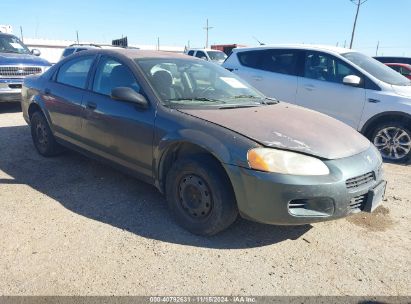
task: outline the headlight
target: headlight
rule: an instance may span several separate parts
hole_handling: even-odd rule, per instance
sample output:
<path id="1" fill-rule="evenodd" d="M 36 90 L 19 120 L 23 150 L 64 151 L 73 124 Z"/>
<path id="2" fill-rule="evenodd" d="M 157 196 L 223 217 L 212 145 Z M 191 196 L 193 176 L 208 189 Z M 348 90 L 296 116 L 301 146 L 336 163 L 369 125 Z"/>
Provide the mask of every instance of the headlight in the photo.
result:
<path id="1" fill-rule="evenodd" d="M 263 171 L 294 175 L 312 175 L 310 176 L 327 175 L 330 173 L 328 167 L 320 160 L 316 158 L 297 153 L 267 148 L 256 148 L 248 151 L 247 157 L 250 168 Z"/>

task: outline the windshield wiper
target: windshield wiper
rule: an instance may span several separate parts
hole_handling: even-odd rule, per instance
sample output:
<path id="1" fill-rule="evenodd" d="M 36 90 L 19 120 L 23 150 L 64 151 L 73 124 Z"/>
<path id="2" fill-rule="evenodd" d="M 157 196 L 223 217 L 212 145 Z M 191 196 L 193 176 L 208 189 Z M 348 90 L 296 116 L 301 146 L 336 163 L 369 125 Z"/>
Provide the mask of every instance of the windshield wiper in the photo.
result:
<path id="1" fill-rule="evenodd" d="M 9 50 L 1 50 L 0 52 L 7 53 L 14 53 L 21 54 L 19 51 Z"/>
<path id="2" fill-rule="evenodd" d="M 242 98 L 255 99 L 261 99 L 261 97 L 253 95 L 237 95 L 231 98 L 238 99 Z"/>
<path id="3" fill-rule="evenodd" d="M 168 102 L 179 101 L 201 101 L 210 102 L 227 103 L 223 101 L 218 99 L 212 99 L 204 97 L 195 97 L 191 98 L 174 98 L 165 100 Z"/>

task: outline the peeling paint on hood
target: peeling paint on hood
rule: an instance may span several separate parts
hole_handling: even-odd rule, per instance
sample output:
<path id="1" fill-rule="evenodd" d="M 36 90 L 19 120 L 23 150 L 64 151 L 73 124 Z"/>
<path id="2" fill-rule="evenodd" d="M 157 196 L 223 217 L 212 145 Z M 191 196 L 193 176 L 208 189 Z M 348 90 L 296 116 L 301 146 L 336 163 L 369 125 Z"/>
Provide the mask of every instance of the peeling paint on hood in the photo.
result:
<path id="1" fill-rule="evenodd" d="M 256 107 L 221 109 L 178 109 L 182 112 L 216 124 L 236 132 L 254 140 L 264 146 L 299 152 L 327 159 L 335 159 L 347 157 L 363 152 L 370 147 L 370 142 L 363 136 L 352 128 L 337 120 L 323 114 L 297 106 L 282 102 L 274 105 Z"/>

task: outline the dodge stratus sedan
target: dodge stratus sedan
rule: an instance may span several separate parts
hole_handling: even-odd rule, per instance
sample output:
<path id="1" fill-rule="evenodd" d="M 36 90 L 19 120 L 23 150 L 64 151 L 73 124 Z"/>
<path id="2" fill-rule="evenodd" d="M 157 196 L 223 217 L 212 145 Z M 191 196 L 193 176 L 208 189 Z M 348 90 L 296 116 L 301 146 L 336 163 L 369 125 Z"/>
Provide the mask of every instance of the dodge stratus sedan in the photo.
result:
<path id="1" fill-rule="evenodd" d="M 186 55 L 132 50 L 94 50 L 79 53 L 66 58 L 41 75 L 28 78 L 24 82 L 22 94 L 23 116 L 30 126 L 35 149 L 43 156 L 52 156 L 61 152 L 63 147 L 74 149 L 96 158 L 105 160 L 141 179 L 156 186 L 166 196 L 169 206 L 177 221 L 185 228 L 195 234 L 213 235 L 233 224 L 238 215 L 258 222 L 272 224 L 303 224 L 341 218 L 360 211 L 371 212 L 381 201 L 387 185 L 382 176 L 382 161 L 377 149 L 364 137 L 348 126 L 323 114 L 265 97 L 235 75 L 216 65 Z"/>

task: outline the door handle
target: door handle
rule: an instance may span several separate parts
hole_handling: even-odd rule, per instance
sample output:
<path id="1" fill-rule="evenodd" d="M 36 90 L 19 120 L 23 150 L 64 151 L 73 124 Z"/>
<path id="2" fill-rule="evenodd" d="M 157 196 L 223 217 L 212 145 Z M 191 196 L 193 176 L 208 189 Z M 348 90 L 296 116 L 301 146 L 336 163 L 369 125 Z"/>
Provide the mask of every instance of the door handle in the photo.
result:
<path id="1" fill-rule="evenodd" d="M 379 103 L 380 101 L 381 100 L 370 98 L 367 100 L 371 103 Z"/>
<path id="2" fill-rule="evenodd" d="M 51 93 L 50 89 L 49 88 L 45 88 L 44 90 L 44 94 L 46 95 L 50 95 Z"/>
<path id="3" fill-rule="evenodd" d="M 97 104 L 93 102 L 88 102 L 87 104 L 87 108 L 91 110 L 95 110 L 97 108 Z"/>
<path id="4" fill-rule="evenodd" d="M 262 77 L 260 76 L 253 76 L 253 78 L 252 76 L 253 80 L 257 81 L 261 81 L 262 79 Z"/>
<path id="5" fill-rule="evenodd" d="M 309 85 L 305 85 L 305 89 L 309 91 L 311 91 L 315 90 L 315 86 L 310 84 Z"/>

